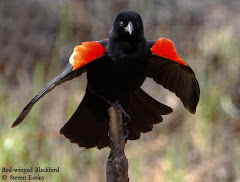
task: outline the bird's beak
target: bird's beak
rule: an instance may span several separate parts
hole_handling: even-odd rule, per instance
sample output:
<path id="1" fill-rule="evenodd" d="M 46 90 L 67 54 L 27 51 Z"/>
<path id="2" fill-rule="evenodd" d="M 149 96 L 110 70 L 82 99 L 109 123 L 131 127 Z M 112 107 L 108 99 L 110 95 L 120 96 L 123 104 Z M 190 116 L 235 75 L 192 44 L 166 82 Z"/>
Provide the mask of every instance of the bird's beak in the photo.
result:
<path id="1" fill-rule="evenodd" d="M 133 26 L 132 22 L 130 21 L 126 27 L 123 28 L 125 28 L 125 32 L 129 32 L 130 36 L 131 35 L 134 29 Z"/>

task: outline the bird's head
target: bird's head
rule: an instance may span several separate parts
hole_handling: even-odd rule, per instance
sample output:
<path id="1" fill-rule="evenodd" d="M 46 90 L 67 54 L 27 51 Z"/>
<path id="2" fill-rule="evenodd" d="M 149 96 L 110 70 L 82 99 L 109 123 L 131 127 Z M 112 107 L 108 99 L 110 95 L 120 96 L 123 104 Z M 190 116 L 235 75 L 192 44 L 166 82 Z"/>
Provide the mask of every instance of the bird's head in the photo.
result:
<path id="1" fill-rule="evenodd" d="M 122 11 L 118 13 L 118 14 L 115 18 L 113 23 L 110 29 L 109 35 L 110 37 L 110 39 L 118 39 L 126 41 L 130 41 L 132 40 L 134 41 L 141 38 L 142 37 L 144 33 L 142 20 L 139 14 L 133 11 Z"/>

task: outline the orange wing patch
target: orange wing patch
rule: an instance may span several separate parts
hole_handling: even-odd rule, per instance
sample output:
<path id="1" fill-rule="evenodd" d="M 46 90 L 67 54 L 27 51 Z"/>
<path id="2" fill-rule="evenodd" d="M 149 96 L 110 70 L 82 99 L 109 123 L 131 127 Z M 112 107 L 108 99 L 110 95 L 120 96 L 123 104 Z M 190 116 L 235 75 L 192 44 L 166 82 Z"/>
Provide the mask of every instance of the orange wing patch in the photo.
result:
<path id="1" fill-rule="evenodd" d="M 177 53 L 173 42 L 171 40 L 164 38 L 159 38 L 150 49 L 152 53 L 156 55 L 173 61 L 183 65 L 186 66 L 188 65 L 180 58 L 180 57 Z"/>
<path id="2" fill-rule="evenodd" d="M 102 44 L 101 44 L 98 42 L 91 41 L 89 42 L 82 42 L 81 45 L 77 45 L 74 49 L 74 51 L 70 57 L 69 61 L 73 66 L 72 72 L 73 71 L 83 66 L 100 57 L 104 55 L 106 51 Z"/>

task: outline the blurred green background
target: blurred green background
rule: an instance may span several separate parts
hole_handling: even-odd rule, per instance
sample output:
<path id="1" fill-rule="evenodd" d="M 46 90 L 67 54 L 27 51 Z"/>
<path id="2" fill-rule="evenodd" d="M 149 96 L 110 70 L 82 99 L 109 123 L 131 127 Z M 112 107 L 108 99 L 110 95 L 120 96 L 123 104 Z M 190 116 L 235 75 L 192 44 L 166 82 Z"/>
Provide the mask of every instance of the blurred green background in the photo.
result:
<path id="1" fill-rule="evenodd" d="M 202 0 L 170 0 L 166 1 L 162 0 L 91 0 L 87 1 L 79 0 L 0 0 L 0 156 L 0 182 L 3 174 L 24 175 L 23 173 L 2 173 L 2 167 L 10 168 L 49 167 L 60 168 L 60 173 L 31 173 L 45 176 L 45 181 L 59 182 L 64 181 L 89 182 L 101 182 L 106 181 L 105 172 L 105 166 L 110 150 L 106 148 L 101 150 L 93 149 L 89 150 L 78 148 L 76 144 L 72 144 L 59 133 L 60 129 L 73 113 L 82 99 L 86 85 L 86 75 L 59 86 L 40 101 L 21 125 L 13 129 L 9 128 L 28 101 L 66 65 L 75 45 L 79 44 L 83 41 L 103 39 L 107 37 L 109 28 L 115 15 L 121 10 L 135 10 L 141 14 L 144 24 L 146 39 L 156 39 L 163 36 L 173 40 L 180 55 L 192 68 L 195 72 L 201 88 L 200 102 L 195 115 L 191 115 L 176 96 L 148 79 L 144 82 L 143 89 L 160 101 L 172 107 L 174 111 L 170 116 L 164 116 L 164 122 L 155 126 L 152 132 L 141 135 L 140 140 L 128 142 L 126 146 L 126 154 L 129 161 L 129 173 L 130 181 L 141 182 L 206 182 L 240 182 L 240 34 L 240 0 L 216 0 L 212 1 Z M 8 179 L 4 181 L 13 181 Z"/>

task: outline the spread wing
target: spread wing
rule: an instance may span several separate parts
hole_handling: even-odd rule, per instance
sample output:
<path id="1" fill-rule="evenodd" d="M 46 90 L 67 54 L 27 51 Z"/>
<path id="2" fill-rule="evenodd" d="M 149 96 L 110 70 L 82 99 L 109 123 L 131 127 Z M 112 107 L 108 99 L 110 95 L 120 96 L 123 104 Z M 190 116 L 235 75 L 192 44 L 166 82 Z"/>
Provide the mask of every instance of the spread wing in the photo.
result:
<path id="1" fill-rule="evenodd" d="M 169 40 L 165 38 L 161 38 L 156 41 L 149 41 L 148 43 L 150 51 L 149 52 L 149 56 L 147 65 L 146 70 L 147 77 L 153 78 L 155 82 L 162 85 L 166 88 L 175 93 L 181 100 L 186 109 L 188 109 L 191 113 L 195 113 L 197 105 L 199 101 L 200 91 L 198 82 L 193 71 L 178 55 L 175 48 L 173 43 Z"/>
<path id="2" fill-rule="evenodd" d="M 90 42 L 84 42 L 80 45 L 76 46 L 74 49 L 74 51 L 69 60 L 69 62 L 62 71 L 39 92 L 27 105 L 20 114 L 11 127 L 13 128 L 21 123 L 31 110 L 35 103 L 46 94 L 52 90 L 58 85 L 62 84 L 64 82 L 72 79 L 79 76 L 83 73 L 87 71 L 87 64 L 105 55 L 105 47 L 107 46 L 108 40 L 106 40 L 108 39 L 97 42 L 92 41 Z"/>

